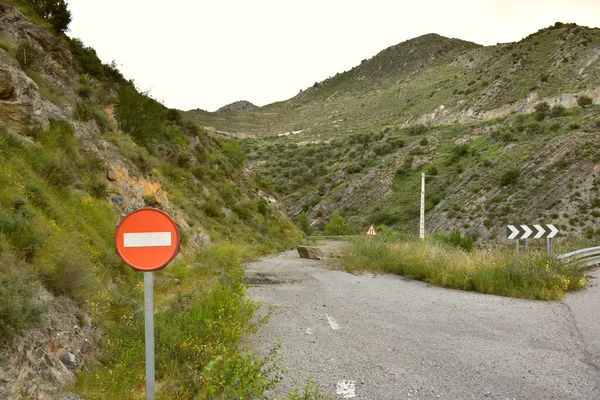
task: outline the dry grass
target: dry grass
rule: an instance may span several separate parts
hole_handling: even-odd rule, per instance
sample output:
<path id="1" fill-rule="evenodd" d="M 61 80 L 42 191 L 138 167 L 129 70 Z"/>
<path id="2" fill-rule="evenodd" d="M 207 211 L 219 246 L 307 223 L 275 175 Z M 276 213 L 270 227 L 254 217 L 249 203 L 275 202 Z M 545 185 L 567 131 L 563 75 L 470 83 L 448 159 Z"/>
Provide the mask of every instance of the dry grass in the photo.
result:
<path id="1" fill-rule="evenodd" d="M 359 240 L 346 249 L 339 263 L 342 268 L 352 273 L 368 271 L 379 273 L 392 273 L 427 282 L 435 285 L 457 289 L 512 297 L 548 300 L 556 300 L 561 298 L 565 292 L 582 288 L 586 281 L 583 270 L 564 265 L 557 259 L 541 252 L 531 252 L 516 258 L 512 253 L 497 249 L 467 252 L 434 242 L 421 243 L 413 242 L 394 242 L 388 243 L 376 240 Z"/>

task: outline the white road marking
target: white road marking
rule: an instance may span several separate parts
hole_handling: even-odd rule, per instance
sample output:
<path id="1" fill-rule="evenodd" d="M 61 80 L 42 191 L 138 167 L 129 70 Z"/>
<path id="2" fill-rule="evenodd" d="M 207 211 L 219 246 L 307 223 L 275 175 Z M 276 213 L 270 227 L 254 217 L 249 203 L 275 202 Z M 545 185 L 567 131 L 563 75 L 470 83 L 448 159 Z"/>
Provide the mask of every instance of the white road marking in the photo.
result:
<path id="1" fill-rule="evenodd" d="M 123 233 L 124 245 L 125 248 L 132 247 L 143 247 L 166 246 L 171 246 L 172 243 L 171 232 L 144 232 L 140 233 Z"/>
<path id="2" fill-rule="evenodd" d="M 355 386 L 356 382 L 355 381 L 347 380 L 340 380 L 337 384 L 336 389 L 336 393 L 341 396 L 345 399 L 351 398 L 355 398 L 356 397 Z"/>
<path id="3" fill-rule="evenodd" d="M 327 319 L 329 324 L 333 331 L 334 330 L 338 330 L 340 327 L 338 323 L 331 317 L 327 314 L 326 315 Z"/>

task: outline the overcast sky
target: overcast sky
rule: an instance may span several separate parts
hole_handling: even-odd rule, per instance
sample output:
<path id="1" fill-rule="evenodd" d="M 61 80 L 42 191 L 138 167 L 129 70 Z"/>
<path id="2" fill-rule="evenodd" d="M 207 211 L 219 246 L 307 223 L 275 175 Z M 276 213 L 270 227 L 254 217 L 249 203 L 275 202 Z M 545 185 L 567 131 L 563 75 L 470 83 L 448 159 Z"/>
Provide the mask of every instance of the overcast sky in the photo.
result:
<path id="1" fill-rule="evenodd" d="M 247 100 L 259 106 L 287 99 L 316 82 L 352 68 L 385 48 L 423 34 L 434 33 L 487 45 L 518 40 L 557 21 L 570 22 L 592 27 L 600 27 L 600 0 L 366 0 L 362 1 L 348 0 L 200 0 L 68 0 L 73 19 L 68 35 L 80 38 L 86 45 L 94 48 L 103 62 L 108 63 L 114 60 L 125 77 L 134 80 L 138 87 L 169 107 L 186 110 L 199 108 L 210 111 L 237 100 Z"/>

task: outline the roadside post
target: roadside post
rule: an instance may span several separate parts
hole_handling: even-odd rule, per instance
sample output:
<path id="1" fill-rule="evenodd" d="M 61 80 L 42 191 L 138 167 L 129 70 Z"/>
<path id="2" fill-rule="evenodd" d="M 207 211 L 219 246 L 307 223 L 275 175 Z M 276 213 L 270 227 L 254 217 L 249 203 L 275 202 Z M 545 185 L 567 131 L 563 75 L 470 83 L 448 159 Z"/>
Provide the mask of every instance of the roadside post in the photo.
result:
<path id="1" fill-rule="evenodd" d="M 421 240 L 424 240 L 425 234 L 425 221 L 424 217 L 425 211 L 425 173 L 422 173 L 420 199 L 420 225 L 419 236 Z"/>
<path id="2" fill-rule="evenodd" d="M 552 254 L 552 239 L 558 235 L 559 231 L 554 224 L 544 224 L 546 225 L 537 224 L 529 225 L 523 224 L 521 225 L 507 225 L 507 234 L 509 240 L 514 240 L 515 242 L 516 255 L 518 256 L 519 252 L 519 240 L 523 239 L 523 249 L 527 250 L 527 240 L 531 238 L 534 239 L 547 238 L 547 250 L 548 254 Z"/>
<path id="3" fill-rule="evenodd" d="M 118 226 L 115 235 L 115 244 L 119 257 L 133 269 L 144 272 L 144 300 L 145 334 L 146 389 L 146 400 L 155 400 L 155 368 L 154 343 L 153 272 L 165 267 L 179 252 L 180 237 L 177 225 L 170 216 L 160 210 L 152 208 L 141 208 L 130 213 L 124 217 Z"/>

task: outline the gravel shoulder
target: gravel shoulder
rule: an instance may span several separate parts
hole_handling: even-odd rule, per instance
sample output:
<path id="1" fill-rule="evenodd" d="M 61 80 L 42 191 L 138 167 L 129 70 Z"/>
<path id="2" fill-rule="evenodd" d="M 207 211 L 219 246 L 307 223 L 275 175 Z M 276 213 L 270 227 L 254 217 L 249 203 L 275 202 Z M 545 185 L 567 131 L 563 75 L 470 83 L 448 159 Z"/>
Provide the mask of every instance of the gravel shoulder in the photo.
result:
<path id="1" fill-rule="evenodd" d="M 596 323 L 600 310 L 600 286 L 595 286 L 567 297 L 564 302 L 546 302 L 514 299 L 439 288 L 393 275 L 374 276 L 369 274 L 359 276 L 328 269 L 324 262 L 299 258 L 294 250 L 247 264 L 247 274 L 252 285 L 248 291 L 249 296 L 261 302 L 263 314 L 272 306 L 276 309 L 270 321 L 253 339 L 255 348 L 266 351 L 281 342 L 280 356 L 287 372 L 282 383 L 272 396 L 283 395 L 312 377 L 323 392 L 337 399 L 351 398 L 380 400 L 415 399 L 596 399 L 600 398 L 600 324 Z M 340 246 L 340 243 L 327 243 L 325 247 Z"/>

